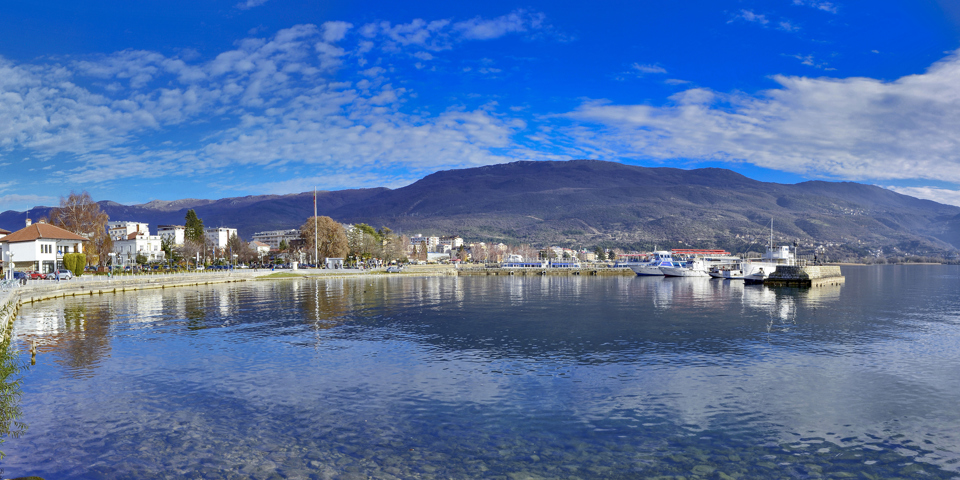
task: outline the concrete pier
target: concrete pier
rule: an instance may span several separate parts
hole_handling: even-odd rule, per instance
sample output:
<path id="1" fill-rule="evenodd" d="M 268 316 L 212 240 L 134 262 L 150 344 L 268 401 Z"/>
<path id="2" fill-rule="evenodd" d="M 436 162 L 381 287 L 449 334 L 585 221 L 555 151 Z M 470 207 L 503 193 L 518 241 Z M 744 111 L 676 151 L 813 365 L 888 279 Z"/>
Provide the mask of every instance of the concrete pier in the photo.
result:
<path id="1" fill-rule="evenodd" d="M 764 285 L 775 287 L 815 287 L 827 285 L 842 285 L 845 280 L 839 266 L 778 266 L 775 272 L 770 275 L 764 282 Z"/>
<path id="2" fill-rule="evenodd" d="M 604 268 L 598 267 L 570 268 L 479 268 L 461 269 L 456 273 L 460 276 L 494 276 L 505 275 L 528 276 L 566 276 L 570 275 L 595 276 L 635 276 L 635 274 L 630 268 Z"/>

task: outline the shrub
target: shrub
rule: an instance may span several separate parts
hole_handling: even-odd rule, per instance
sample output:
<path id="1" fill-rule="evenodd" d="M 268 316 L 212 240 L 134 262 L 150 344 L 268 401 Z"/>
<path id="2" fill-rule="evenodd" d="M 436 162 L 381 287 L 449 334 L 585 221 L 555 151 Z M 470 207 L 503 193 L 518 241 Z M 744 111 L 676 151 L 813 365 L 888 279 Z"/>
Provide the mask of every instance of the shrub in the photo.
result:
<path id="1" fill-rule="evenodd" d="M 75 276 L 79 277 L 83 272 L 84 268 L 86 265 L 86 255 L 82 253 L 66 253 L 63 257 L 64 268 L 70 270 Z"/>

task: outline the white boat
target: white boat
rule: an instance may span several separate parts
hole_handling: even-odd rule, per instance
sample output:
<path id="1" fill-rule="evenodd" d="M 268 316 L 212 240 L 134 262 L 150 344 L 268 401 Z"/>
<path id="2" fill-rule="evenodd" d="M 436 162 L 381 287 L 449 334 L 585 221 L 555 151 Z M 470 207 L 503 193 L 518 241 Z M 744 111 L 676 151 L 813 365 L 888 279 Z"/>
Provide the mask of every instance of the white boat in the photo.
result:
<path id="1" fill-rule="evenodd" d="M 759 258 L 742 260 L 738 265 L 725 270 L 721 268 L 711 271 L 711 276 L 727 279 L 742 279 L 750 283 L 761 283 L 781 265 L 796 265 L 795 254 L 790 251 L 790 247 L 785 245 L 779 246 L 774 246 L 773 239 L 773 224 L 771 220 L 770 240 L 765 253 Z"/>
<path id="2" fill-rule="evenodd" d="M 742 280 L 745 274 L 743 269 L 742 264 L 735 264 L 730 266 L 716 266 L 710 269 L 709 273 L 711 277 L 728 280 Z"/>
<path id="3" fill-rule="evenodd" d="M 761 284 L 767 279 L 771 272 L 770 270 L 766 270 L 762 267 L 759 267 L 755 272 L 744 276 L 743 279 L 745 284 Z"/>
<path id="4" fill-rule="evenodd" d="M 688 262 L 686 266 L 680 266 L 660 267 L 660 270 L 664 276 L 673 277 L 710 277 L 709 271 L 706 264 L 702 259 L 698 258 Z"/>
<path id="5" fill-rule="evenodd" d="M 648 255 L 640 257 L 628 257 L 628 261 L 624 262 L 618 262 L 618 265 L 630 267 L 638 276 L 664 276 L 660 269 L 662 267 L 671 267 L 683 265 L 682 263 L 673 259 L 670 252 L 666 251 L 655 251 Z"/>

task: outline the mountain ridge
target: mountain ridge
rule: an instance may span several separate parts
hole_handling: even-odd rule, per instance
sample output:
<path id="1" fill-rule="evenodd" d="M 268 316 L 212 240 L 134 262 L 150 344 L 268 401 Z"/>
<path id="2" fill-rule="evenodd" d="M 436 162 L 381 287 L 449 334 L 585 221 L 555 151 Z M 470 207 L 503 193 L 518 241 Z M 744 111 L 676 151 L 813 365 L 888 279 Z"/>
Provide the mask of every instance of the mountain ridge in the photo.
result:
<path id="1" fill-rule="evenodd" d="M 407 234 L 457 234 L 472 240 L 579 246 L 601 245 L 640 248 L 659 246 L 696 246 L 741 249 L 768 228 L 772 217 L 780 240 L 794 239 L 806 244 L 842 244 L 857 255 L 875 255 L 877 251 L 917 254 L 952 252 L 960 245 L 960 208 L 912 197 L 874 186 L 851 182 L 808 181 L 795 184 L 766 183 L 723 168 L 681 169 L 666 167 L 641 167 L 597 160 L 527 161 L 434 172 L 407 186 L 395 189 L 377 188 L 318 191 L 318 212 L 342 222 L 384 225 Z M 159 200 L 128 206 L 106 200 L 98 202 L 113 220 L 143 221 L 152 224 L 182 224 L 187 209 L 193 208 L 207 226 L 234 226 L 245 240 L 257 231 L 299 227 L 313 212 L 313 191 L 280 195 L 255 195 L 208 200 L 197 199 Z M 25 214 L 35 218 L 48 214 L 50 207 L 38 207 L 25 212 L 2 212 L 0 226 L 12 230 L 20 229 Z"/>

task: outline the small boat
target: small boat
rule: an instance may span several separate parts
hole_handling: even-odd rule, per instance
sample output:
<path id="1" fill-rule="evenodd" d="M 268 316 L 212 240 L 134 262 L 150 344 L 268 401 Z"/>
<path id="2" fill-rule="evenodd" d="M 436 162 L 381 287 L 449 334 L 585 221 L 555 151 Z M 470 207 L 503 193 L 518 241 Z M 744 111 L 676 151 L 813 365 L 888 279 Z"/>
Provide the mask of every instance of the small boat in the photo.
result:
<path id="1" fill-rule="evenodd" d="M 741 280 L 745 277 L 742 265 L 727 266 L 717 266 L 710 269 L 709 273 L 711 277 L 716 278 L 730 280 Z"/>
<path id="2" fill-rule="evenodd" d="M 743 278 L 745 284 L 762 284 L 770 276 L 768 275 L 772 272 L 766 271 L 765 272 L 763 267 L 759 267 L 756 271 L 748 275 L 745 275 Z"/>
<path id="3" fill-rule="evenodd" d="M 686 266 L 670 267 L 660 267 L 660 270 L 664 276 L 673 277 L 710 277 L 710 274 L 703 260 L 698 258 L 688 262 Z"/>

